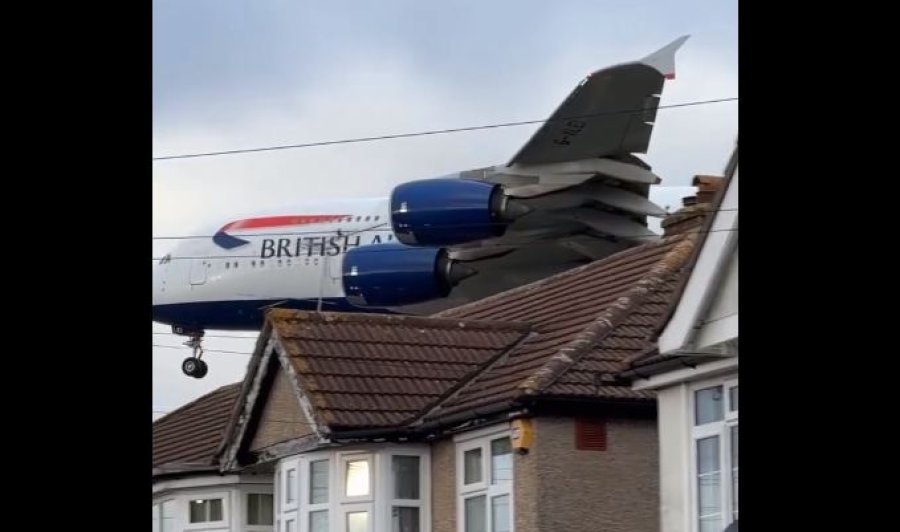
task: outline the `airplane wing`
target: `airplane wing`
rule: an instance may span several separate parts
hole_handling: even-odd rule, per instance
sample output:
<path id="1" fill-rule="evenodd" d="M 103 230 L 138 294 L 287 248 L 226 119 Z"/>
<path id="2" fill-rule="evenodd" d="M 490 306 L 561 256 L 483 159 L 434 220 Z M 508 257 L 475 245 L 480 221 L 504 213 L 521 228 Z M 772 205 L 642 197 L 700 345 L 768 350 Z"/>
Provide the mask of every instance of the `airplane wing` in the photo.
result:
<path id="1" fill-rule="evenodd" d="M 629 153 L 646 153 L 648 146 L 664 80 L 674 78 L 674 54 L 688 38 L 683 36 L 640 61 L 617 65 L 594 72 L 583 80 L 579 84 L 544 124 L 510 161 L 511 165 L 535 165 L 621 155 Z"/>
<path id="2" fill-rule="evenodd" d="M 649 166 L 633 154 L 647 151 L 664 83 L 675 76 L 674 55 L 688 37 L 683 36 L 639 61 L 621 64 L 595 72 L 583 80 L 507 164 L 461 172 L 458 177 L 500 184 L 506 196 L 527 207 L 530 212 L 512 222 L 502 236 L 449 247 L 450 256 L 456 260 L 471 263 L 479 274 L 462 282 L 448 299 L 423 304 L 416 312 L 434 312 L 554 274 L 659 237 L 647 228 L 647 216 L 664 216 L 666 211 L 648 200 L 650 186 L 661 182 Z"/>

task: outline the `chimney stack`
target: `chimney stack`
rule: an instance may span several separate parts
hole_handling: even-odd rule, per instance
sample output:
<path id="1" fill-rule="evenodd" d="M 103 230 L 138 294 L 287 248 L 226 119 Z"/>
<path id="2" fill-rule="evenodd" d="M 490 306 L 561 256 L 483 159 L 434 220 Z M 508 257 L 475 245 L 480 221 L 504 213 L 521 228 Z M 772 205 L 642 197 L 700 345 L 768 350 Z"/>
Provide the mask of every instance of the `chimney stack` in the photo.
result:
<path id="1" fill-rule="evenodd" d="M 712 209 L 712 201 L 724 181 L 724 177 L 719 176 L 697 175 L 692 179 L 692 185 L 698 188 L 696 195 L 683 198 L 683 207 L 677 211 L 667 216 L 660 224 L 664 231 L 664 236 L 668 237 L 691 230 L 699 230 L 702 226 L 706 216 Z"/>

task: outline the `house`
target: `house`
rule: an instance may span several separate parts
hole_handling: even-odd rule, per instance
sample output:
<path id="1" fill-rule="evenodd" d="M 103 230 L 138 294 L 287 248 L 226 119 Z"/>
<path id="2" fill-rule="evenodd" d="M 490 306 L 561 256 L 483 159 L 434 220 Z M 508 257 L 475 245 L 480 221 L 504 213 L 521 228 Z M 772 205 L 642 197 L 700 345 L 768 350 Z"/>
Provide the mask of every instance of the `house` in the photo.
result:
<path id="1" fill-rule="evenodd" d="M 215 390 L 153 422 L 152 474 L 153 482 L 153 532 L 170 532 L 186 530 L 272 532 L 272 476 L 268 474 L 255 474 L 251 472 L 221 473 L 216 457 L 216 451 L 221 444 L 223 434 L 240 391 L 240 382 Z"/>
<path id="2" fill-rule="evenodd" d="M 623 376 L 632 379 L 634 391 L 655 391 L 658 400 L 661 528 L 662 532 L 720 532 L 728 526 L 737 530 L 739 500 L 738 477 L 738 177 L 737 151 L 736 147 L 720 189 L 705 220 L 691 219 L 690 207 L 682 213 L 685 223 L 693 222 L 703 237 L 690 261 L 690 274 L 686 276 L 658 333 L 658 349 L 632 360 Z"/>
<path id="3" fill-rule="evenodd" d="M 617 377 L 630 361 L 656 349 L 654 335 L 674 297 L 699 235 L 687 230 L 531 284 L 429 317 L 304 312 L 283 310 L 270 311 L 216 455 L 222 475 L 274 475 L 274 527 L 280 532 L 410 532 L 655 531 L 659 528 L 657 407 L 653 392 L 634 389 Z"/>

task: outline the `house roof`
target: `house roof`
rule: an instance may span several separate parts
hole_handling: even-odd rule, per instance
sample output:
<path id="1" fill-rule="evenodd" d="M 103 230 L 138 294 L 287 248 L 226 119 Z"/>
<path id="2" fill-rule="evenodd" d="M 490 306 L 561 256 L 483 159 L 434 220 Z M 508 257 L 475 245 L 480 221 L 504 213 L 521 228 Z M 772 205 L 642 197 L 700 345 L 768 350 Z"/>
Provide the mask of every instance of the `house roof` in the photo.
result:
<path id="1" fill-rule="evenodd" d="M 155 474 L 213 469 L 216 464 L 215 452 L 222 440 L 223 434 L 241 387 L 240 382 L 221 387 L 175 410 L 153 422 L 153 437 L 152 462 Z"/>
<path id="2" fill-rule="evenodd" d="M 674 362 L 679 361 L 684 364 L 692 364 L 707 357 L 698 354 L 688 355 L 673 353 L 660 353 L 657 343 L 675 314 L 691 278 L 690 273 L 683 276 L 669 302 L 663 317 L 656 325 L 653 336 L 654 349 L 636 355 L 627 360 L 628 369 L 623 371 L 622 375 L 628 377 L 662 371 Z M 722 206 L 732 181 L 736 179 L 738 160 L 738 149 L 736 145 L 726 168 L 725 176 L 707 209 L 710 214 L 706 215 L 698 230 L 699 240 L 687 261 L 686 270 L 692 273 L 708 241 L 715 236 L 721 240 L 738 238 L 737 232 L 730 232 L 730 228 L 721 230 L 724 234 L 712 235 L 717 220 L 722 218 Z M 737 212 L 724 213 L 736 223 L 737 219 Z M 708 182 L 701 184 L 712 185 Z M 695 180 L 695 185 L 700 181 Z"/>
<path id="3" fill-rule="evenodd" d="M 653 349 L 651 338 L 655 326 L 663 315 L 675 289 L 684 264 L 692 249 L 696 235 L 678 235 L 630 249 L 591 264 L 510 291 L 441 313 L 441 317 L 477 319 L 486 318 L 528 321 L 536 335 L 464 387 L 428 417 L 435 418 L 493 405 L 499 407 L 529 398 L 571 398 L 621 401 L 652 400 L 652 393 L 634 390 L 617 382 L 616 374 L 624 368 L 627 358 Z"/>
<path id="4" fill-rule="evenodd" d="M 529 331 L 529 325 L 520 323 L 363 314 L 322 313 L 275 310 L 269 314 L 268 319 L 299 385 L 311 402 L 318 423 L 332 430 L 391 427 L 408 423 L 522 340 Z"/>
<path id="5" fill-rule="evenodd" d="M 635 391 L 615 379 L 628 357 L 652 349 L 651 334 L 666 309 L 696 239 L 696 234 L 674 236 L 639 246 L 585 266 L 430 317 L 306 312 L 282 309 L 269 311 L 264 335 L 275 340 L 271 344 L 261 338 L 253 359 L 260 362 L 271 345 L 319 432 L 331 439 L 394 431 L 406 433 L 464 422 L 470 418 L 498 413 L 538 399 L 571 399 L 653 405 L 651 392 Z M 252 424 L 245 415 L 255 410 L 250 403 L 234 413 L 232 434 L 243 440 L 244 431 L 238 425 Z M 246 382 L 263 382 L 253 373 L 267 366 L 253 361 Z M 245 384 L 247 401 L 258 401 L 261 395 Z"/>

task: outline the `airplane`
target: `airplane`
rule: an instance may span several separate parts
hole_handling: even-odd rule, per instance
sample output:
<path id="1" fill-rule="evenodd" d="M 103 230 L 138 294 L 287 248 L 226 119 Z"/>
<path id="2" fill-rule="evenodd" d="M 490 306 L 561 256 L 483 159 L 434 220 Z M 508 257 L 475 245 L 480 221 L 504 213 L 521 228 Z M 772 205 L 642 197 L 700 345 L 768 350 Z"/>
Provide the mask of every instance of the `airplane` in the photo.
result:
<path id="1" fill-rule="evenodd" d="M 446 176 L 403 182 L 383 198 L 334 200 L 295 205 L 293 211 L 239 218 L 183 239 L 153 267 L 152 321 L 171 326 L 174 334 L 186 336 L 194 354 L 181 364 L 184 374 L 201 379 L 209 370 L 202 358 L 202 339 L 206 330 L 259 331 L 268 308 L 428 314 L 489 296 L 607 256 L 658 237 L 647 226 L 647 216 L 665 216 L 665 211 L 648 200 L 650 187 L 662 181 L 635 153 L 647 153 L 663 87 L 675 74 L 675 54 L 689 36 L 682 36 L 647 57 L 598 70 L 582 79 L 555 111 L 506 164 L 468 170 Z"/>

